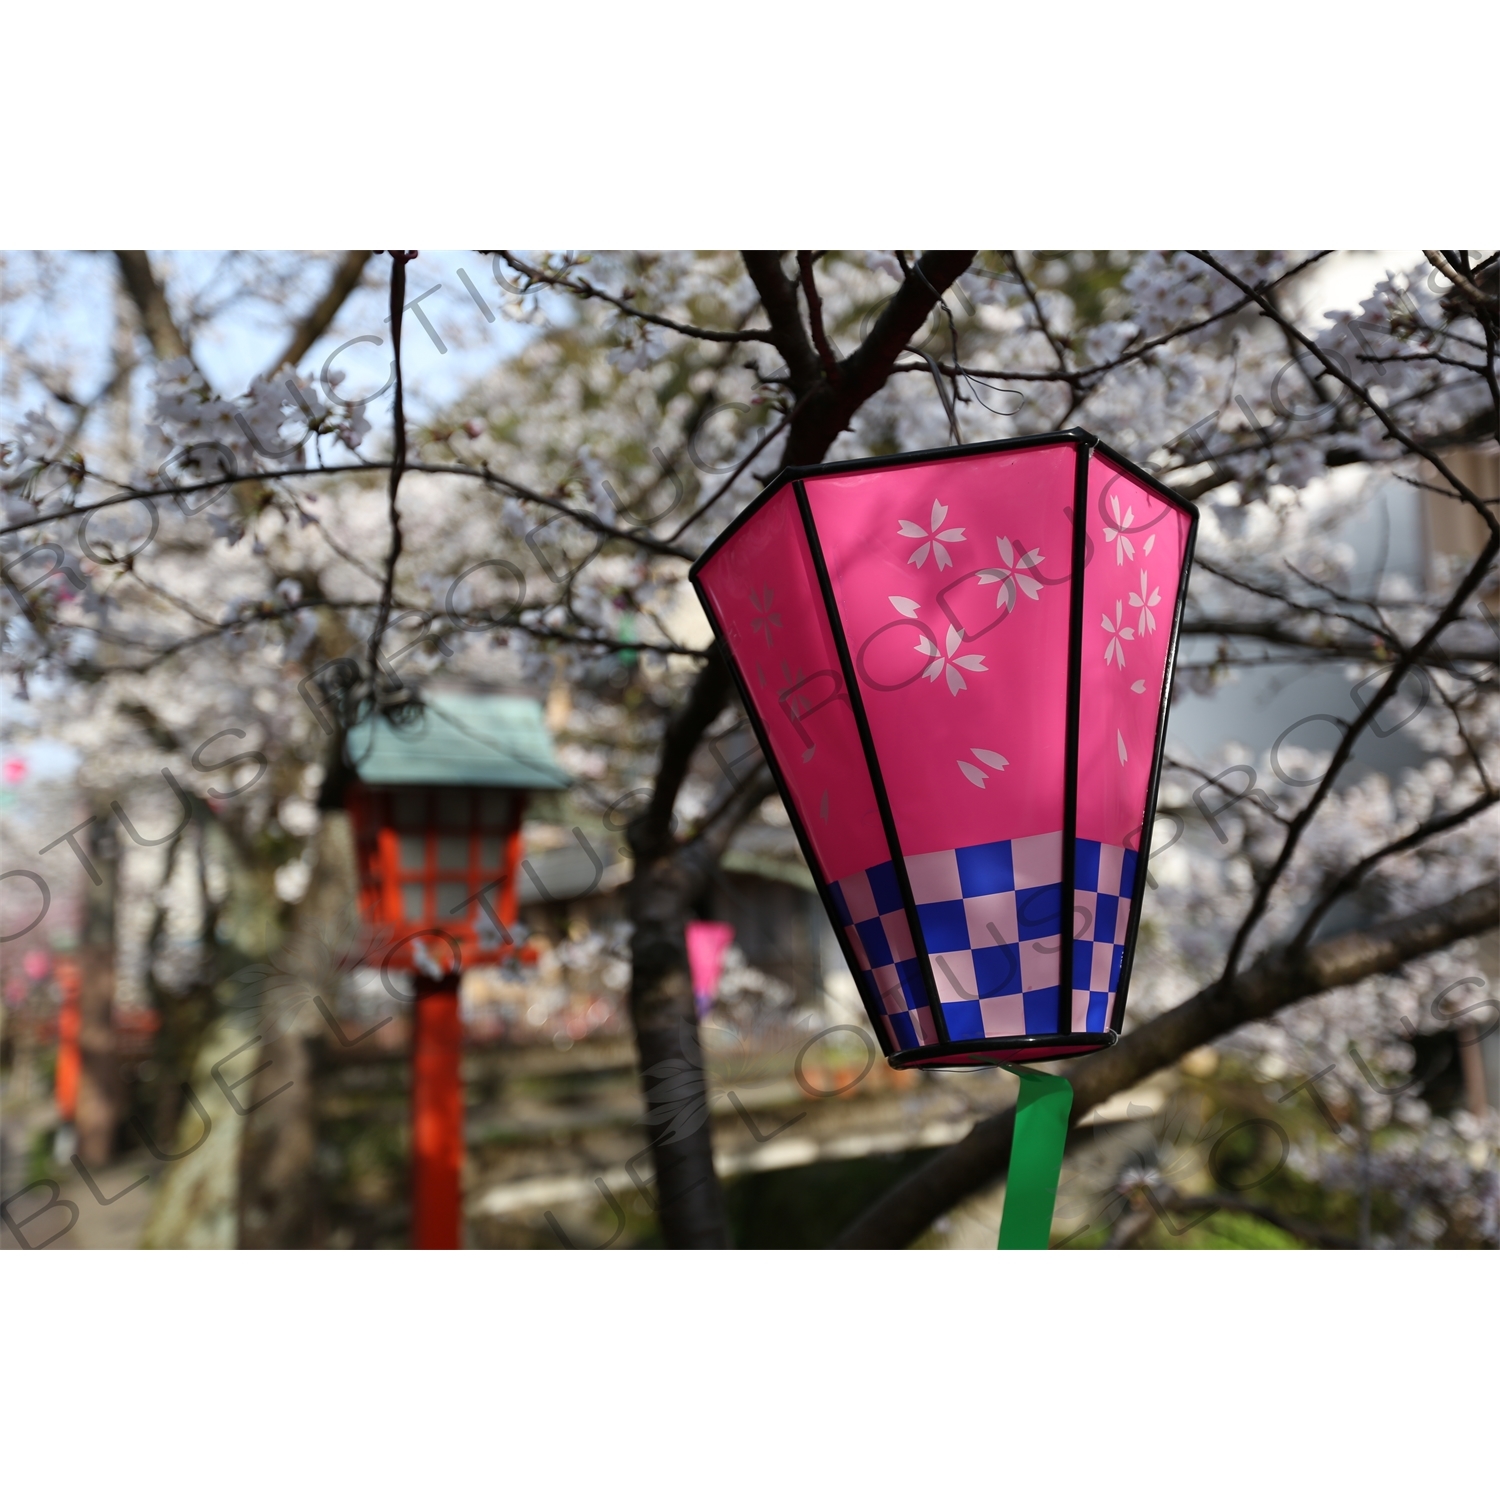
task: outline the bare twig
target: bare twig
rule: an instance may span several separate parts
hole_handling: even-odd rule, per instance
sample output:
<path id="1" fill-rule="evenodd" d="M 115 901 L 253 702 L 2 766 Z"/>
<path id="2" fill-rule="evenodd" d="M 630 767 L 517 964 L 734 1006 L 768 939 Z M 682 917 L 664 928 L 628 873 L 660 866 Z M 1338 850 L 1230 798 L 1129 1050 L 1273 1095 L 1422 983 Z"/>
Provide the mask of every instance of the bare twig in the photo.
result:
<path id="1" fill-rule="evenodd" d="M 735 467 L 727 479 L 698 507 L 685 520 L 666 540 L 673 544 L 697 521 L 718 503 L 729 491 L 749 466 L 775 438 L 787 429 L 801 404 L 800 399 L 777 425 L 765 434 Z"/>
<path id="2" fill-rule="evenodd" d="M 1389 662 L 1392 652 L 1381 642 L 1362 645 L 1349 638 L 1309 639 L 1275 621 L 1238 619 L 1223 617 L 1201 617 L 1184 621 L 1180 629 L 1184 635 L 1213 636 L 1232 638 L 1258 639 L 1321 657 L 1376 662 Z M 1445 647 L 1422 660 L 1422 665 L 1456 663 L 1489 665 L 1495 661 L 1495 652 L 1491 650 Z M 1378 634 L 1367 629 L 1365 635 L 1371 637 Z"/>
<path id="3" fill-rule="evenodd" d="M 1004 256 L 1011 266 L 1015 278 L 1019 282 L 1036 318 L 1038 330 L 1043 334 L 1057 361 L 1059 371 L 1067 376 L 1071 385 L 1079 378 L 1075 373 L 1070 373 L 1066 349 L 1052 333 L 1033 287 L 1021 268 L 1018 256 L 1013 252 L 1007 251 Z"/>
<path id="4" fill-rule="evenodd" d="M 1255 300 L 1266 314 L 1291 339 L 1313 354 L 1328 374 L 1345 385 L 1378 420 L 1392 440 L 1414 455 L 1426 459 L 1465 501 L 1475 506 L 1494 538 L 1500 536 L 1500 524 L 1479 505 L 1476 496 L 1448 467 L 1429 444 L 1421 442 L 1400 428 L 1385 407 L 1375 399 L 1367 388 L 1338 366 L 1319 345 L 1288 320 L 1262 290 L 1249 286 L 1208 252 L 1192 251 L 1193 255 Z"/>
<path id="5" fill-rule="evenodd" d="M 404 544 L 397 499 L 400 481 L 406 465 L 407 441 L 404 417 L 404 387 L 402 369 L 401 329 L 404 309 L 405 269 L 407 261 L 415 257 L 416 252 L 391 250 L 392 266 L 390 288 L 390 319 L 392 326 L 394 372 L 393 427 L 393 456 L 388 475 L 388 508 L 391 539 L 385 566 L 385 574 L 374 628 L 369 639 L 368 664 L 371 683 L 377 681 L 380 645 L 390 616 L 396 569 Z"/>
<path id="6" fill-rule="evenodd" d="M 1485 794 L 1456 810 L 1431 818 L 1400 838 L 1390 841 L 1352 865 L 1328 886 L 1307 916 L 1289 944 L 1289 949 L 1296 950 L 1305 947 L 1315 935 L 1318 927 L 1339 899 L 1356 888 L 1372 870 L 1387 859 L 1417 847 L 1435 836 L 1461 826 L 1496 803 L 1500 798 L 1487 788 Z"/>
<path id="7" fill-rule="evenodd" d="M 1490 530 L 1488 541 L 1457 589 L 1418 642 L 1400 653 L 1389 673 L 1341 739 L 1317 788 L 1291 823 L 1277 857 L 1257 883 L 1252 902 L 1233 939 L 1224 966 L 1222 983 L 1231 982 L 1247 943 L 1268 906 L 1272 891 L 1289 865 L 1305 831 L 1332 790 L 1360 735 L 1394 694 L 1418 658 L 1429 653 L 1445 629 L 1457 618 L 1468 599 L 1478 590 L 1500 548 L 1500 524 L 1480 506 L 1475 506 Z M 1338 367 L 1315 342 L 1292 325 L 1265 294 L 1254 290 L 1205 251 L 1192 253 L 1243 291 L 1250 292 L 1273 321 L 1319 360 L 1328 373 L 1355 393 L 1397 442 L 1414 454 L 1427 459 L 1464 498 L 1474 503 L 1474 495 L 1429 448 L 1404 432 L 1365 388 Z"/>
<path id="8" fill-rule="evenodd" d="M 328 328 L 360 281 L 365 267 L 373 251 L 346 251 L 337 264 L 328 290 L 295 328 L 287 345 L 266 373 L 272 373 L 286 366 L 295 367 Z"/>
<path id="9" fill-rule="evenodd" d="M 825 374 L 831 384 L 838 384 L 840 377 L 837 362 L 829 343 L 824 326 L 821 301 L 816 286 L 814 272 L 814 257 L 811 251 L 803 250 L 797 252 L 801 283 L 808 312 L 808 319 L 812 338 Z"/>
<path id="10" fill-rule="evenodd" d="M 1143 342 L 1132 341 L 1120 355 L 1101 363 L 1076 370 L 1062 368 L 1050 371 L 996 371 L 946 365 L 939 361 L 939 370 L 950 376 L 966 375 L 973 378 L 1067 384 L 1090 383 L 1115 369 L 1139 361 L 1147 354 L 1180 338 L 1213 325 L 1241 311 L 1253 301 L 1253 295 L 1245 294 L 1219 311 L 1179 326 Z M 1259 290 L 1268 290 L 1290 280 L 1332 252 L 1319 250 L 1270 281 L 1259 284 Z M 896 373 L 923 373 L 926 369 L 926 364 L 906 364 L 894 367 Z"/>
<path id="11" fill-rule="evenodd" d="M 502 250 L 497 252 L 510 266 L 535 284 L 559 287 L 583 298 L 602 300 L 641 322 L 665 328 L 683 335 L 712 342 L 731 343 L 757 342 L 774 343 L 770 330 L 747 329 L 739 330 L 711 330 L 685 324 L 663 316 L 646 312 L 582 279 L 556 275 L 529 265 L 509 252 Z"/>
<path id="12" fill-rule="evenodd" d="M 89 505 L 69 507 L 0 526 L 0 537 L 56 521 L 68 520 L 131 501 L 184 497 L 245 482 L 269 482 L 294 478 L 313 478 L 389 471 L 392 460 L 372 460 L 349 464 L 306 466 L 232 474 L 212 479 L 152 487 L 120 486 L 118 493 Z M 406 460 L 402 472 L 448 475 L 477 480 L 503 489 L 527 503 L 539 505 L 609 539 L 627 542 L 657 554 L 692 561 L 696 554 L 639 531 L 627 531 L 600 520 L 588 512 L 575 509 L 553 495 L 544 494 L 493 472 L 486 466 L 428 463 Z"/>
<path id="13" fill-rule="evenodd" d="M 1477 306 L 1482 306 L 1494 300 L 1483 293 L 1466 275 L 1453 265 L 1447 255 L 1440 251 L 1425 250 L 1423 254 L 1428 261 L 1463 294 L 1465 298 Z"/>

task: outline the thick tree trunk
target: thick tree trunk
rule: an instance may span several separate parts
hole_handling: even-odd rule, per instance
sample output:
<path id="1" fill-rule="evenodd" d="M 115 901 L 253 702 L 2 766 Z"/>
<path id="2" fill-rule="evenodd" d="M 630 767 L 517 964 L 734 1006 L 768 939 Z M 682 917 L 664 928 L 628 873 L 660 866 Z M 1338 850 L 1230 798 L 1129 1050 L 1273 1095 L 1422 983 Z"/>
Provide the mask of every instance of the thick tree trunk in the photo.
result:
<path id="1" fill-rule="evenodd" d="M 311 1249 L 315 1238 L 316 1206 L 315 1178 L 316 1126 L 314 1073 L 308 1037 L 294 1025 L 263 1042 L 258 1059 L 264 1070 L 256 1080 L 256 1092 L 242 1125 L 238 1187 L 239 1247 L 247 1249 Z"/>
<path id="2" fill-rule="evenodd" d="M 255 1081 L 253 1098 L 243 1124 L 239 1179 L 239 1243 L 241 1248 L 310 1248 L 316 1243 L 318 1215 L 316 1168 L 317 1115 L 311 1039 L 322 1022 L 311 996 L 319 995 L 331 1011 L 335 1006 L 342 938 L 353 931 L 357 885 L 353 840 L 346 812 L 326 811 L 316 836 L 317 846 L 309 891 L 292 913 L 290 936 L 276 963 L 295 990 L 289 999 L 272 1009 L 263 1006 L 257 1029 L 264 1039 L 259 1060 L 266 1065 Z"/>
<path id="3" fill-rule="evenodd" d="M 229 1012 L 212 1023 L 202 1039 L 192 1065 L 190 1083 L 192 1098 L 182 1110 L 175 1138 L 156 1141 L 156 1151 L 168 1161 L 141 1245 L 149 1249 L 234 1249 L 237 1244 L 236 1180 L 243 1118 L 218 1080 L 240 1080 L 255 1067 L 258 1050 L 241 1016 Z"/>
<path id="4" fill-rule="evenodd" d="M 684 704 L 668 724 L 651 805 L 629 832 L 636 864 L 627 899 L 633 927 L 630 1005 L 636 1032 L 649 1139 L 656 1171 L 656 1208 L 666 1243 L 673 1248 L 727 1248 L 729 1236 L 722 1191 L 714 1173 L 707 1087 L 686 955 L 684 929 L 694 897 L 703 887 L 728 835 L 678 847 L 671 831 L 676 798 L 701 739 L 731 694 L 728 668 L 716 651 L 710 656 Z M 742 252 L 746 268 L 756 286 L 798 402 L 781 460 L 786 464 L 819 463 L 865 401 L 878 391 L 943 292 L 970 264 L 973 252 L 930 251 L 885 307 L 868 336 L 850 357 L 830 367 L 814 348 L 823 333 L 802 323 L 799 282 L 786 274 L 779 251 Z M 751 811 L 757 798 L 746 797 L 739 813 Z"/>
<path id="5" fill-rule="evenodd" d="M 88 887 L 80 957 L 82 984 L 79 1000 L 80 1074 L 75 1118 L 79 1155 L 90 1169 L 106 1165 L 114 1153 L 123 1100 L 113 1026 L 116 979 L 115 923 L 119 852 L 113 831 L 101 822 L 92 826 L 90 857 L 103 883 Z"/>
<path id="6" fill-rule="evenodd" d="M 234 1248 L 238 1242 L 239 1162 L 243 1126 L 250 1113 L 252 1078 L 260 1057 L 261 1035 L 254 1024 L 260 1017 L 242 1004 L 245 970 L 266 965 L 282 943 L 284 907 L 276 893 L 273 866 L 247 860 L 211 822 L 205 826 L 209 838 L 218 840 L 231 887 L 213 933 L 205 936 L 215 944 L 213 973 L 174 1007 L 176 1014 L 164 1017 L 159 1044 L 170 1026 L 174 1032 L 170 1055 L 193 1091 L 190 1099 L 176 1087 L 159 1102 L 177 1116 L 175 1137 L 159 1130 L 154 1139 L 170 1164 L 163 1174 L 144 1243 L 149 1248 Z"/>
<path id="7" fill-rule="evenodd" d="M 637 872 L 629 891 L 629 912 L 633 925 L 630 1006 L 636 1036 L 648 1134 L 655 1170 L 655 1206 L 666 1244 L 672 1248 L 722 1249 L 730 1246 L 723 1194 L 715 1173 L 706 1077 L 685 950 L 684 930 L 702 874 L 683 857 L 666 857 Z"/>

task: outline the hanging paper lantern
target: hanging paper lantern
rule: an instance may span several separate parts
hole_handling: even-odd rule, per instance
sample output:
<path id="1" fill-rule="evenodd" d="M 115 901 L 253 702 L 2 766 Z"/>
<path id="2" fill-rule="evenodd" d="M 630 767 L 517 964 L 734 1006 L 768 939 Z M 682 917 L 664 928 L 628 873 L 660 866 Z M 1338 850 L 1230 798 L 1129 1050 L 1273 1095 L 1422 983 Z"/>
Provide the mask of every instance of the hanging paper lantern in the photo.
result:
<path id="1" fill-rule="evenodd" d="M 734 926 L 718 921 L 691 921 L 685 924 L 685 937 L 697 1013 L 700 1019 L 708 1012 L 717 997 L 725 954 L 734 937 Z"/>
<path id="2" fill-rule="evenodd" d="M 1013 1066 L 1094 1052 L 1119 1038 L 1142 903 L 1175 657 L 1198 511 L 1087 432 L 783 470 L 694 565 L 690 577 L 722 645 L 885 1056 L 898 1069 L 998 1063 L 1023 1075 L 1003 1245 L 1046 1245 L 1071 1097 L 1066 1081 Z"/>
<path id="3" fill-rule="evenodd" d="M 727 657 L 882 1048 L 893 1067 L 1006 1066 L 1021 1077 L 1001 1248 L 1046 1247 L 1072 1099 L 1069 1082 L 1019 1065 L 1089 1053 L 1114 1043 L 1121 1027 L 1145 882 L 1175 651 L 1197 519 L 1196 510 L 1088 433 L 1076 430 L 1040 437 L 783 471 L 695 564 L 690 576 Z"/>
<path id="4" fill-rule="evenodd" d="M 1028 1062 L 1083 1054 L 1111 1044 L 1120 1031 L 1141 904 L 1177 636 L 1197 511 L 1085 431 L 784 471 L 694 565 L 692 580 L 725 651 L 882 1047 L 897 1068 Z"/>

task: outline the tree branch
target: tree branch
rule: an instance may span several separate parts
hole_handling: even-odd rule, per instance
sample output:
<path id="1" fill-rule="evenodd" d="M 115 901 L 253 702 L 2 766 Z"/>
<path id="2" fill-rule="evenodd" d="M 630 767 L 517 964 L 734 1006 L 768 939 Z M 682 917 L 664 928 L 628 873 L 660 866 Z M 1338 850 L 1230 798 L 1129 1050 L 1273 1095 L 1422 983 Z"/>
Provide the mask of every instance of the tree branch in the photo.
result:
<path id="1" fill-rule="evenodd" d="M 814 259 L 812 252 L 804 250 L 797 253 L 801 283 L 807 307 L 810 330 L 825 375 L 831 384 L 837 384 L 840 376 L 836 360 L 828 340 L 824 326 L 821 300 L 817 291 L 814 273 Z"/>
<path id="2" fill-rule="evenodd" d="M 388 516 L 391 535 L 375 626 L 369 638 L 368 669 L 371 688 L 379 681 L 379 650 L 391 611 L 397 565 L 405 545 L 398 506 L 398 492 L 407 457 L 407 438 L 404 416 L 404 394 L 402 364 L 402 318 L 404 309 L 405 265 L 417 252 L 393 250 L 390 286 L 390 319 L 392 328 L 394 389 L 392 412 L 393 434 L 393 457 L 388 473 Z"/>
<path id="3" fill-rule="evenodd" d="M 710 330 L 682 323 L 663 316 L 646 312 L 582 279 L 555 275 L 529 265 L 507 251 L 496 251 L 510 266 L 536 284 L 560 287 L 584 298 L 604 301 L 641 322 L 668 329 L 686 336 L 712 342 L 729 343 L 759 342 L 775 344 L 773 334 L 767 330 L 750 329 L 734 330 Z"/>
<path id="4" fill-rule="evenodd" d="M 1277 1210 L 1273 1207 L 1228 1194 L 1209 1194 L 1183 1199 L 1173 1196 L 1165 1206 L 1173 1212 L 1185 1216 L 1207 1213 L 1227 1212 L 1255 1217 L 1316 1248 L 1353 1250 L 1359 1247 L 1356 1241 Z"/>
<path id="5" fill-rule="evenodd" d="M 1392 440 L 1414 455 L 1425 459 L 1454 489 L 1465 501 L 1475 506 L 1490 531 L 1492 540 L 1500 539 L 1500 522 L 1486 512 L 1471 489 L 1458 478 L 1434 451 L 1431 444 L 1420 442 L 1402 430 L 1389 413 L 1370 393 L 1368 389 L 1339 368 L 1323 348 L 1295 327 L 1263 292 L 1249 286 L 1208 252 L 1192 251 L 1193 255 L 1243 292 L 1250 294 L 1266 314 L 1286 335 L 1313 354 L 1327 373 L 1347 387 L 1378 420 Z"/>
<path id="6" fill-rule="evenodd" d="M 388 471 L 392 466 L 391 460 L 372 460 L 352 464 L 294 467 L 276 470 L 236 472 L 205 480 L 148 488 L 120 486 L 120 492 L 89 505 L 70 507 L 0 526 L 1 537 L 55 521 L 69 520 L 116 505 L 137 501 L 187 496 L 247 481 L 264 482 L 294 478 L 336 477 L 340 475 Z M 622 541 L 654 553 L 691 562 L 698 554 L 657 538 L 644 531 L 627 531 L 602 521 L 588 512 L 576 510 L 554 496 L 543 494 L 481 466 L 406 461 L 402 472 L 437 474 L 473 479 L 503 488 L 521 500 L 547 508 L 609 539 Z M 118 483 L 92 474 L 104 483 Z"/>
<path id="7" fill-rule="evenodd" d="M 684 842 L 700 845 L 716 864 L 736 831 L 777 788 L 770 770 L 762 763 L 749 779 L 726 795 L 716 807 L 709 811 Z"/>
<path id="8" fill-rule="evenodd" d="M 668 544 L 674 543 L 681 537 L 729 491 L 749 466 L 771 442 L 786 429 L 795 413 L 795 407 L 781 421 L 767 431 L 763 436 L 735 467 L 726 480 L 681 523 L 666 539 Z"/>
<path id="9" fill-rule="evenodd" d="M 786 465 L 819 463 L 839 434 L 847 428 L 862 405 L 884 386 L 896 363 L 941 296 L 973 261 L 973 251 L 930 251 L 923 254 L 913 271 L 886 305 L 865 340 L 839 365 L 840 381 L 835 387 L 823 376 L 815 353 L 795 314 L 795 285 L 782 275 L 778 261 L 774 269 L 780 285 L 767 276 L 767 289 L 789 298 L 798 336 L 810 366 L 812 383 L 805 405 L 793 420 L 784 455 Z M 768 306 L 773 328 L 778 326 L 778 314 Z M 802 394 L 793 371 L 794 388 Z"/>
<path id="10" fill-rule="evenodd" d="M 1288 946 L 1270 950 L 1238 978 L 1209 985 L 1182 1004 L 1144 1024 L 1113 1047 L 1089 1056 L 1067 1071 L 1074 1089 L 1073 1122 L 1123 1089 L 1168 1066 L 1188 1052 L 1297 1001 L 1385 972 L 1500 924 L 1500 890 L 1488 882 L 1434 907 L 1337 936 L 1298 952 Z M 861 1214 L 834 1242 L 834 1248 L 904 1248 L 935 1218 L 1005 1174 L 1014 1126 L 1014 1109 L 978 1123 L 968 1136 L 901 1182 Z"/>
<path id="11" fill-rule="evenodd" d="M 1038 298 L 1029 280 L 1021 268 L 1018 257 L 1013 251 L 1006 251 L 1005 255 L 1011 266 L 1013 275 L 1020 284 L 1036 319 L 1037 328 L 1043 335 L 1057 361 L 1059 372 L 1071 385 L 1080 377 L 1069 371 L 1066 349 L 1053 334 L 1047 322 Z"/>
<path id="12" fill-rule="evenodd" d="M 629 824 L 626 834 L 639 869 L 668 850 L 671 843 L 671 822 L 676 800 L 693 755 L 705 732 L 722 710 L 731 692 L 731 674 L 721 649 L 712 648 L 684 703 L 669 720 L 662 741 L 661 760 L 646 812 Z"/>
<path id="13" fill-rule="evenodd" d="M 1495 793 L 1487 790 L 1483 795 L 1457 809 L 1432 817 L 1402 837 L 1390 841 L 1363 858 L 1343 872 L 1321 895 L 1288 945 L 1293 949 L 1304 947 L 1311 941 L 1323 919 L 1342 896 L 1355 889 L 1378 864 L 1389 858 L 1417 847 L 1432 838 L 1462 825 L 1500 801 Z"/>
<path id="14" fill-rule="evenodd" d="M 1406 434 L 1363 386 L 1337 367 L 1322 348 L 1296 328 L 1266 295 L 1248 286 L 1207 252 L 1195 251 L 1194 255 L 1242 291 L 1252 293 L 1265 314 L 1289 337 L 1313 353 L 1328 373 L 1352 391 L 1379 420 L 1390 436 L 1409 452 L 1425 459 L 1482 515 L 1490 534 L 1483 548 L 1449 600 L 1417 642 L 1400 653 L 1382 683 L 1342 737 L 1319 784 L 1291 824 L 1276 859 L 1258 881 L 1249 909 L 1232 939 L 1225 963 L 1223 983 L 1230 984 L 1252 933 L 1267 909 L 1272 890 L 1289 865 L 1304 833 L 1331 792 L 1359 737 L 1397 690 L 1417 658 L 1427 654 L 1481 584 L 1500 550 L 1500 524 L 1478 503 L 1477 498 L 1428 447 Z"/>
<path id="15" fill-rule="evenodd" d="M 1241 311 L 1254 299 L 1253 293 L 1247 293 L 1217 312 L 1179 326 L 1143 342 L 1134 343 L 1118 356 L 1098 364 L 1071 371 L 1064 367 L 1053 371 L 999 371 L 952 365 L 937 361 L 939 371 L 951 377 L 964 376 L 974 378 L 1078 385 L 1091 384 L 1114 369 L 1142 360 L 1145 355 L 1182 337 L 1200 331 Z M 1271 281 L 1260 284 L 1259 290 L 1269 290 L 1293 278 L 1333 252 L 1327 250 L 1315 252 Z M 931 373 L 926 363 L 896 365 L 895 373 Z"/>
<path id="16" fill-rule="evenodd" d="M 365 267 L 373 252 L 363 250 L 345 252 L 336 267 L 329 288 L 323 297 L 306 315 L 293 331 L 289 343 L 267 372 L 272 373 L 286 366 L 295 367 L 328 328 L 348 298 L 359 284 Z"/>
<path id="17" fill-rule="evenodd" d="M 816 353 L 802 322 L 797 302 L 797 283 L 784 274 L 781 263 L 781 251 L 743 251 L 742 258 L 766 312 L 770 326 L 770 340 L 786 362 L 793 392 L 797 396 L 804 396 L 819 382 L 820 367 Z"/>
<path id="18" fill-rule="evenodd" d="M 144 331 L 158 359 L 164 361 L 176 358 L 193 359 L 188 344 L 175 324 L 162 286 L 155 274 L 145 250 L 116 250 L 115 255 L 126 291 L 139 313 Z"/>
<path id="19" fill-rule="evenodd" d="M 1435 268 L 1455 286 L 1465 299 L 1480 307 L 1486 305 L 1494 299 L 1485 296 L 1471 280 L 1456 268 L 1444 252 L 1427 250 L 1422 253 L 1430 264 Z"/>
<path id="20" fill-rule="evenodd" d="M 1377 662 L 1390 661 L 1393 653 L 1387 648 L 1345 639 L 1310 640 L 1274 621 L 1206 617 L 1181 622 L 1181 635 L 1214 636 L 1229 638 L 1258 639 L 1324 657 Z M 1490 665 L 1495 662 L 1495 652 L 1477 648 L 1452 649 L 1441 647 L 1425 660 L 1430 664 L 1444 666 L 1453 663 Z"/>

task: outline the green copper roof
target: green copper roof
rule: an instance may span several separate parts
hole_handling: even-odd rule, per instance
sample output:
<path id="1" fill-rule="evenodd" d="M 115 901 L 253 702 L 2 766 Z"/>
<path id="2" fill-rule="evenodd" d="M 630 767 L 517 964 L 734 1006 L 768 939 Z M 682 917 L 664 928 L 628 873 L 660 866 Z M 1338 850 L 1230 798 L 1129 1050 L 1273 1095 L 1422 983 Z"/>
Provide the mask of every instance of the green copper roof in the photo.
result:
<path id="1" fill-rule="evenodd" d="M 570 778 L 557 762 L 539 703 L 526 698 L 429 693 L 421 722 L 409 728 L 397 728 L 382 716 L 358 726 L 348 734 L 348 755 L 361 781 L 368 785 L 456 785 L 560 790 L 570 784 Z"/>

